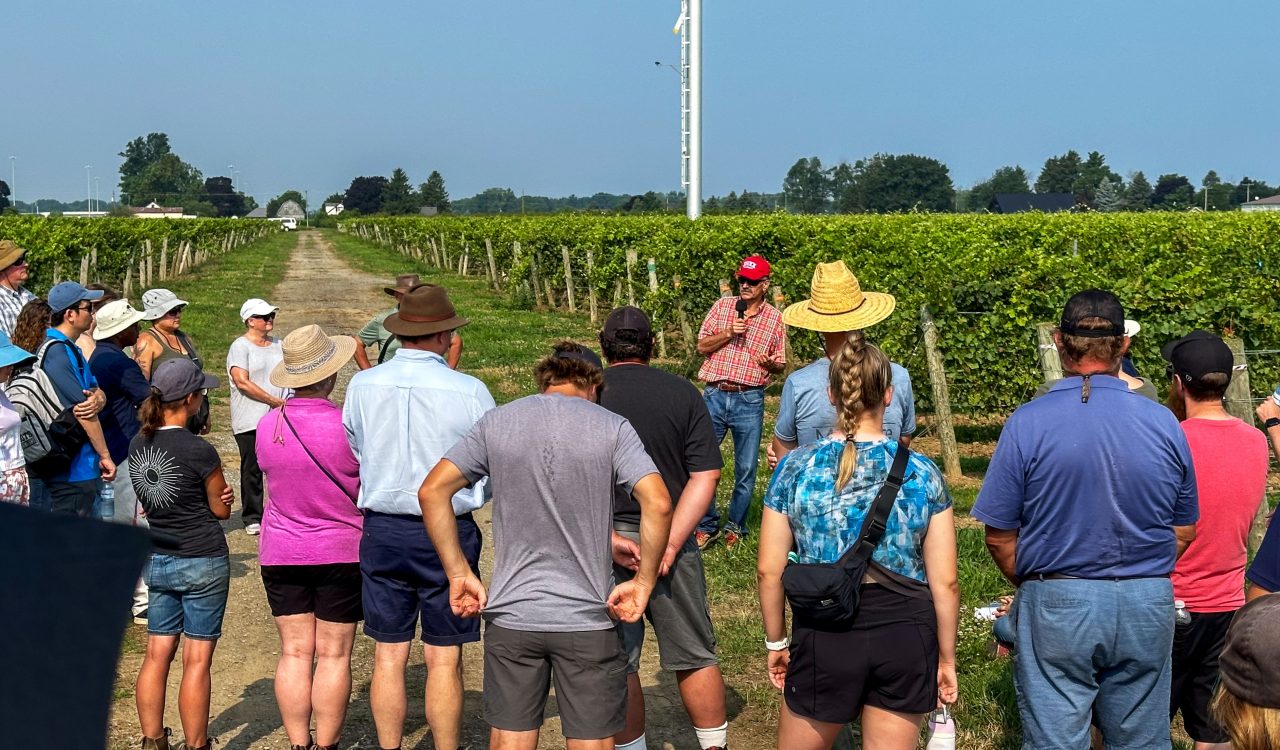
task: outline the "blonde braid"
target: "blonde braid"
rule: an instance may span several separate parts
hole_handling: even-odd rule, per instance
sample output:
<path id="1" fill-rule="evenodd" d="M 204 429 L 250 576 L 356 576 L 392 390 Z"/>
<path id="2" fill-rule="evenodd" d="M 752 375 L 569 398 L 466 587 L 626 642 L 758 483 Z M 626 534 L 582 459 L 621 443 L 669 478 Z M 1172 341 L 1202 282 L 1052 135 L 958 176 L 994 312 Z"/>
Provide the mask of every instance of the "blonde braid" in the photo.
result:
<path id="1" fill-rule="evenodd" d="M 836 428 L 846 434 L 837 472 L 836 490 L 841 491 L 852 477 L 856 462 L 856 449 L 854 437 L 864 413 L 880 405 L 891 383 L 891 371 L 889 361 L 880 349 L 866 342 L 860 330 L 850 333 L 831 366 L 829 384 L 837 409 Z"/>

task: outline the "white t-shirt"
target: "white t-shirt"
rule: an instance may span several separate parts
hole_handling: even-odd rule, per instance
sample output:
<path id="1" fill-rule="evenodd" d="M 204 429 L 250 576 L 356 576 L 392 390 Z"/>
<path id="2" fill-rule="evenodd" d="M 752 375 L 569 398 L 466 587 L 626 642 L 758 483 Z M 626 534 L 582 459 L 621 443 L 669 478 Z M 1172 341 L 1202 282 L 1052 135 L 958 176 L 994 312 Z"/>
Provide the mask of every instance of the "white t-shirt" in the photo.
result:
<path id="1" fill-rule="evenodd" d="M 21 468 L 25 466 L 25 460 L 21 444 L 20 416 L 15 407 L 4 393 L 0 391 L 0 472 Z"/>
<path id="2" fill-rule="evenodd" d="M 258 421 L 270 411 L 270 405 L 252 399 L 240 392 L 231 376 L 231 368 L 238 367 L 247 371 L 249 380 L 274 397 L 284 399 L 290 391 L 270 384 L 269 376 L 274 367 L 284 359 L 280 339 L 270 337 L 268 346 L 257 346 L 242 335 L 231 344 L 227 357 L 227 374 L 231 395 L 230 407 L 233 434 L 238 434 L 256 430 Z"/>

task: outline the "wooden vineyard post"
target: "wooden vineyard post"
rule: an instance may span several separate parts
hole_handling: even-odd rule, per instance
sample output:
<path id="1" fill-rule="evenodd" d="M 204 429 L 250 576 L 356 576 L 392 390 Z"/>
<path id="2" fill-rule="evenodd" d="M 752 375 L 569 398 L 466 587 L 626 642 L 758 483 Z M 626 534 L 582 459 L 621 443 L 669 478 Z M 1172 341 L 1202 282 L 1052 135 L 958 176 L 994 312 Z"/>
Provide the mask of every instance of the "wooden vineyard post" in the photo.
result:
<path id="1" fill-rule="evenodd" d="M 729 280 L 721 278 L 719 281 L 720 296 L 723 298 L 732 296 L 731 286 Z"/>
<path id="2" fill-rule="evenodd" d="M 786 334 L 784 326 L 784 356 L 786 360 L 786 367 L 785 372 L 789 374 L 796 367 L 789 336 Z M 785 294 L 780 287 L 774 287 L 772 296 L 774 307 L 780 311 L 786 309 L 786 299 Z"/>
<path id="3" fill-rule="evenodd" d="M 89 274 L 90 256 L 86 253 L 81 256 L 79 279 L 81 285 L 83 286 L 88 284 Z"/>
<path id="4" fill-rule="evenodd" d="M 442 270 L 446 270 L 450 268 L 449 256 L 443 232 L 440 236 L 440 241 L 439 246 L 440 248 L 441 262 L 439 266 Z"/>
<path id="5" fill-rule="evenodd" d="M 91 249 L 90 261 L 90 265 L 92 269 L 95 282 L 101 282 L 101 277 L 98 268 L 98 250 L 96 246 Z"/>
<path id="6" fill-rule="evenodd" d="M 587 276 L 588 301 L 590 321 L 593 326 L 597 324 L 598 314 L 598 303 L 594 280 L 594 253 L 592 247 L 587 247 L 586 252 Z"/>
<path id="7" fill-rule="evenodd" d="M 168 277 L 168 260 L 169 242 L 167 236 L 162 239 L 162 243 L 159 267 L 160 274 L 159 277 L 161 281 L 165 281 Z"/>
<path id="8" fill-rule="evenodd" d="M 122 285 L 122 294 L 126 299 L 131 296 L 132 288 L 133 265 L 132 262 L 126 262 L 126 271 Z"/>
<path id="9" fill-rule="evenodd" d="M 147 282 L 145 276 L 145 261 L 144 257 L 140 255 L 138 259 L 138 280 L 141 288 L 144 290 L 148 288 Z"/>
<path id="10" fill-rule="evenodd" d="M 626 252 L 626 288 L 628 305 L 635 306 L 635 301 L 633 275 L 633 269 L 638 260 L 638 251 L 629 248 Z"/>
<path id="11" fill-rule="evenodd" d="M 576 312 L 576 307 L 574 291 L 574 284 L 571 267 L 570 251 L 567 246 L 562 245 L 561 250 L 565 283 L 566 295 L 569 312 Z"/>
<path id="12" fill-rule="evenodd" d="M 491 238 L 485 237 L 485 244 L 491 285 L 495 291 L 500 291 L 500 288 Z"/>
<path id="13" fill-rule="evenodd" d="M 1063 375 L 1063 371 L 1059 353 L 1054 342 L 1053 336 L 1054 324 L 1045 322 L 1037 324 L 1038 350 L 1039 358 L 1046 383 L 1061 379 Z"/>
<path id="14" fill-rule="evenodd" d="M 537 256 L 535 251 L 531 257 L 531 277 L 533 297 L 535 306 L 542 303 L 542 295 L 540 279 L 538 271 Z"/>
<path id="15" fill-rule="evenodd" d="M 149 239 L 147 242 L 146 267 L 146 285 L 149 287 L 153 286 L 154 277 L 153 276 L 153 254 Z"/>
<path id="16" fill-rule="evenodd" d="M 615 279 L 614 291 L 612 301 L 612 309 L 621 306 L 622 296 L 622 289 L 623 283 L 621 279 Z"/>
<path id="17" fill-rule="evenodd" d="M 654 296 L 656 303 L 656 297 L 658 290 L 658 283 L 656 271 L 656 259 L 650 256 L 647 260 L 647 268 L 650 294 Z M 659 357 L 665 359 L 667 356 L 667 352 L 664 332 L 661 325 L 658 325 L 656 334 Z"/>
<path id="18" fill-rule="evenodd" d="M 950 480 L 960 479 L 962 475 L 949 400 L 948 390 L 942 356 L 937 346 L 937 331 L 927 305 L 922 305 L 920 310 L 921 322 L 935 406 L 935 414 L 943 461 L 945 477 Z"/>
<path id="19" fill-rule="evenodd" d="M 1223 338 L 1235 357 L 1232 377 L 1225 394 L 1224 405 L 1229 413 L 1250 425 L 1255 423 L 1256 417 L 1252 400 L 1249 374 L 1244 342 L 1237 337 Z M 1259 506 L 1253 522 L 1248 541 L 1248 548 L 1251 553 L 1257 550 L 1267 529 L 1268 504 L 1264 501 Z"/>
<path id="20" fill-rule="evenodd" d="M 681 286 L 682 280 L 680 275 L 672 275 L 672 284 L 675 296 L 677 314 L 687 355 L 692 355 L 696 347 L 693 332 L 690 326 L 684 306 L 684 302 L 681 292 Z"/>

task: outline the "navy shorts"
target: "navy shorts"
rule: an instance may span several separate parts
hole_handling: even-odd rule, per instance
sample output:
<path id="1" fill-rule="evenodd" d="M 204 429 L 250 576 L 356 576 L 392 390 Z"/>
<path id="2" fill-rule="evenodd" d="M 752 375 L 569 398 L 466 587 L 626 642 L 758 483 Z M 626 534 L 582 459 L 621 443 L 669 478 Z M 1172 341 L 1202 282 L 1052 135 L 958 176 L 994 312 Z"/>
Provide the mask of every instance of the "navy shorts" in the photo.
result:
<path id="1" fill-rule="evenodd" d="M 400 643 L 413 640 L 420 615 L 423 643 L 434 646 L 451 646 L 480 640 L 480 618 L 459 618 L 452 613 L 449 602 L 449 582 L 421 519 L 417 516 L 385 514 L 370 511 L 365 514 L 360 549 L 360 564 L 365 634 L 377 642 Z M 478 576 L 482 534 L 470 513 L 457 517 L 457 526 L 464 556 Z"/>

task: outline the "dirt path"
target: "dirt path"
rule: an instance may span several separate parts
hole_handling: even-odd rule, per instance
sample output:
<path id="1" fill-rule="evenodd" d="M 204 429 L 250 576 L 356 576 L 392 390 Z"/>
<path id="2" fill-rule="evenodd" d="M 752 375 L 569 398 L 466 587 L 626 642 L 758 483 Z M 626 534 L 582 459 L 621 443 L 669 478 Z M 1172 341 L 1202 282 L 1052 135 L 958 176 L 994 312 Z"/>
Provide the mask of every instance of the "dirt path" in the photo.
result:
<path id="1" fill-rule="evenodd" d="M 232 564 L 232 582 L 222 638 L 214 660 L 212 677 L 211 734 L 219 739 L 218 750 L 241 750 L 290 747 L 274 699 L 273 680 L 280 645 L 262 588 L 257 557 L 257 538 L 246 535 L 235 517 L 226 524 Z M 268 300 L 281 308 L 275 329 L 278 336 L 308 323 L 319 323 L 329 334 L 357 332 L 376 311 L 387 308 L 389 299 L 382 291 L 388 280 L 361 273 L 343 261 L 322 234 L 300 231 L 285 277 Z M 696 750 L 698 746 L 679 701 L 673 677 L 657 670 L 657 649 L 651 645 L 646 651 L 641 675 L 650 709 L 649 746 L 659 750 Z M 378 748 L 368 698 L 374 643 L 359 633 L 353 659 L 353 692 L 343 738 L 343 748 L 369 750 Z M 112 748 L 136 748 L 138 733 L 132 685 L 142 658 L 141 653 L 127 652 L 121 659 L 111 730 Z M 463 744 L 474 750 L 487 747 L 488 729 L 481 716 L 482 654 L 479 644 L 464 647 L 465 696 Z M 411 660 L 407 678 L 409 705 L 403 748 L 421 750 L 433 748 L 425 722 L 423 696 L 425 672 L 419 651 Z M 222 456 L 229 481 L 238 479 L 238 456 L 231 436 L 224 428 L 209 437 Z M 563 748 L 554 696 L 550 703 L 539 750 L 557 750 Z M 475 514 L 486 539 L 481 564 L 486 581 L 493 561 L 488 508 Z M 166 724 L 181 735 L 177 711 L 178 667 L 170 678 Z M 334 400 L 339 402 L 355 369 L 352 364 L 342 371 Z M 134 625 L 131 633 L 138 642 L 145 642 L 145 627 Z M 214 410 L 215 424 L 228 425 L 228 414 Z M 746 737 L 740 747 L 756 746 Z"/>

